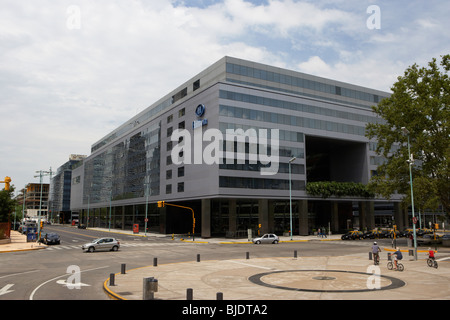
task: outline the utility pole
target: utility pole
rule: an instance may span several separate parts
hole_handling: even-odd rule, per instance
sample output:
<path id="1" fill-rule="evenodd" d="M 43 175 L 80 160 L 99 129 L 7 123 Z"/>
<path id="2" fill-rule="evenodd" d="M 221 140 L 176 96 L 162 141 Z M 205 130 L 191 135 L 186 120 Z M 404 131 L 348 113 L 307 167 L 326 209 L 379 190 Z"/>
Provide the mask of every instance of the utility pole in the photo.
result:
<path id="1" fill-rule="evenodd" d="M 43 177 L 46 176 L 50 176 L 51 178 L 52 172 L 51 166 L 49 171 L 45 171 L 41 170 L 35 172 L 40 174 L 33 177 L 39 177 L 40 179 L 40 201 L 38 215 L 38 224 L 37 222 L 38 228 L 38 241 L 40 240 L 41 228 L 41 216 L 42 204 L 43 184 Z M 47 209 L 48 211 L 49 205 L 48 201 L 49 195 L 48 194 L 47 203 Z"/>

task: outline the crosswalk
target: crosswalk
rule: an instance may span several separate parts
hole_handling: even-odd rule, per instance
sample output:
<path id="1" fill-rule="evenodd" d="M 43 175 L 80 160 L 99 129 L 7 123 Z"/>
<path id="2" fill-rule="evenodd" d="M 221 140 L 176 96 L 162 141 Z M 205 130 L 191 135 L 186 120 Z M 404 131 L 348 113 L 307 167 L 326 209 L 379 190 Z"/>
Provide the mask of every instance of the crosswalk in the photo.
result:
<path id="1" fill-rule="evenodd" d="M 161 247 L 166 246 L 164 247 L 173 246 L 180 246 L 189 245 L 189 243 L 179 242 L 127 242 L 121 242 L 120 245 L 121 248 L 134 247 Z M 68 245 L 62 244 L 64 245 L 55 245 L 47 246 L 45 250 L 49 251 L 70 250 L 81 250 L 81 245 Z"/>

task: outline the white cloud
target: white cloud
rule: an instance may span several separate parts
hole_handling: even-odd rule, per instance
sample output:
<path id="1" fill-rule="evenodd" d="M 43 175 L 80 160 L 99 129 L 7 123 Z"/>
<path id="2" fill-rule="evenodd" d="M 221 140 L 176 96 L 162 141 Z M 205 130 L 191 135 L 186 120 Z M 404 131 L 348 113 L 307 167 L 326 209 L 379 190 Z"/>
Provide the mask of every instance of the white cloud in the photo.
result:
<path id="1" fill-rule="evenodd" d="M 91 145 L 174 88 L 222 57 L 228 55 L 301 71 L 348 82 L 386 90 L 403 70 L 414 62 L 424 64 L 432 58 L 450 51 L 448 31 L 450 26 L 446 14 L 449 5 L 433 1 L 424 5 L 415 0 L 405 8 L 394 2 L 380 4 L 383 19 L 380 30 L 368 30 L 366 26 L 366 9 L 373 1 L 305 1 L 283 0 L 252 1 L 236 0 L 181 1 L 161 0 L 59 0 L 3 0 L 0 15 L 0 100 L 0 145 L 7 155 L 0 157 L 0 176 L 9 174 L 18 188 L 33 180 L 34 171 L 62 165 L 71 153 L 89 154 Z M 69 6 L 80 8 L 80 29 L 67 28 Z"/>

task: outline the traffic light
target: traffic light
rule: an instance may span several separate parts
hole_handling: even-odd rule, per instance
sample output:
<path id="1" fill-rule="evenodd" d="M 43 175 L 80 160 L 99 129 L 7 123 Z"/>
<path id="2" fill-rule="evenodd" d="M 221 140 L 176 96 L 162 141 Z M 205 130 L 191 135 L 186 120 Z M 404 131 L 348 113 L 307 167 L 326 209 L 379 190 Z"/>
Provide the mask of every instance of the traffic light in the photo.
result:
<path id="1" fill-rule="evenodd" d="M 165 207 L 165 201 L 159 201 L 158 200 L 157 205 L 159 208 L 164 207 Z"/>
<path id="2" fill-rule="evenodd" d="M 40 224 L 40 229 L 43 229 L 43 222 L 41 219 Z"/>

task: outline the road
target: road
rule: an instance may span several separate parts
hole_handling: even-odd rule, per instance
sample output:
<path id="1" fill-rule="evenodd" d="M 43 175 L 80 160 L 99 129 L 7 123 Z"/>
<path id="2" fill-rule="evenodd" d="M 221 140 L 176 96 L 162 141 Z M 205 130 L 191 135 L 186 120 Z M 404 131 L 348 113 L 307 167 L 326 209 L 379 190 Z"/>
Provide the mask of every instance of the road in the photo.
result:
<path id="1" fill-rule="evenodd" d="M 111 274 L 120 272 L 122 264 L 126 264 L 127 270 L 152 265 L 156 257 L 158 264 L 187 261 L 194 261 L 199 254 L 202 260 L 215 260 L 244 258 L 248 252 L 253 258 L 274 257 L 291 257 L 296 250 L 299 256 L 324 256 L 347 255 L 368 252 L 373 240 L 349 241 L 280 243 L 275 245 L 200 243 L 183 242 L 166 237 L 144 237 L 132 235 L 107 233 L 90 229 L 86 230 L 60 226 L 45 226 L 45 232 L 57 232 L 61 237 L 61 244 L 50 246 L 45 249 L 32 251 L 5 253 L 1 254 L 0 267 L 0 300 L 106 300 L 110 298 L 103 292 L 103 283 Z M 86 253 L 81 250 L 81 245 L 93 239 L 107 236 L 117 237 L 122 245 L 118 252 L 102 252 Z M 379 240 L 380 245 L 390 246 L 390 240 Z"/>

